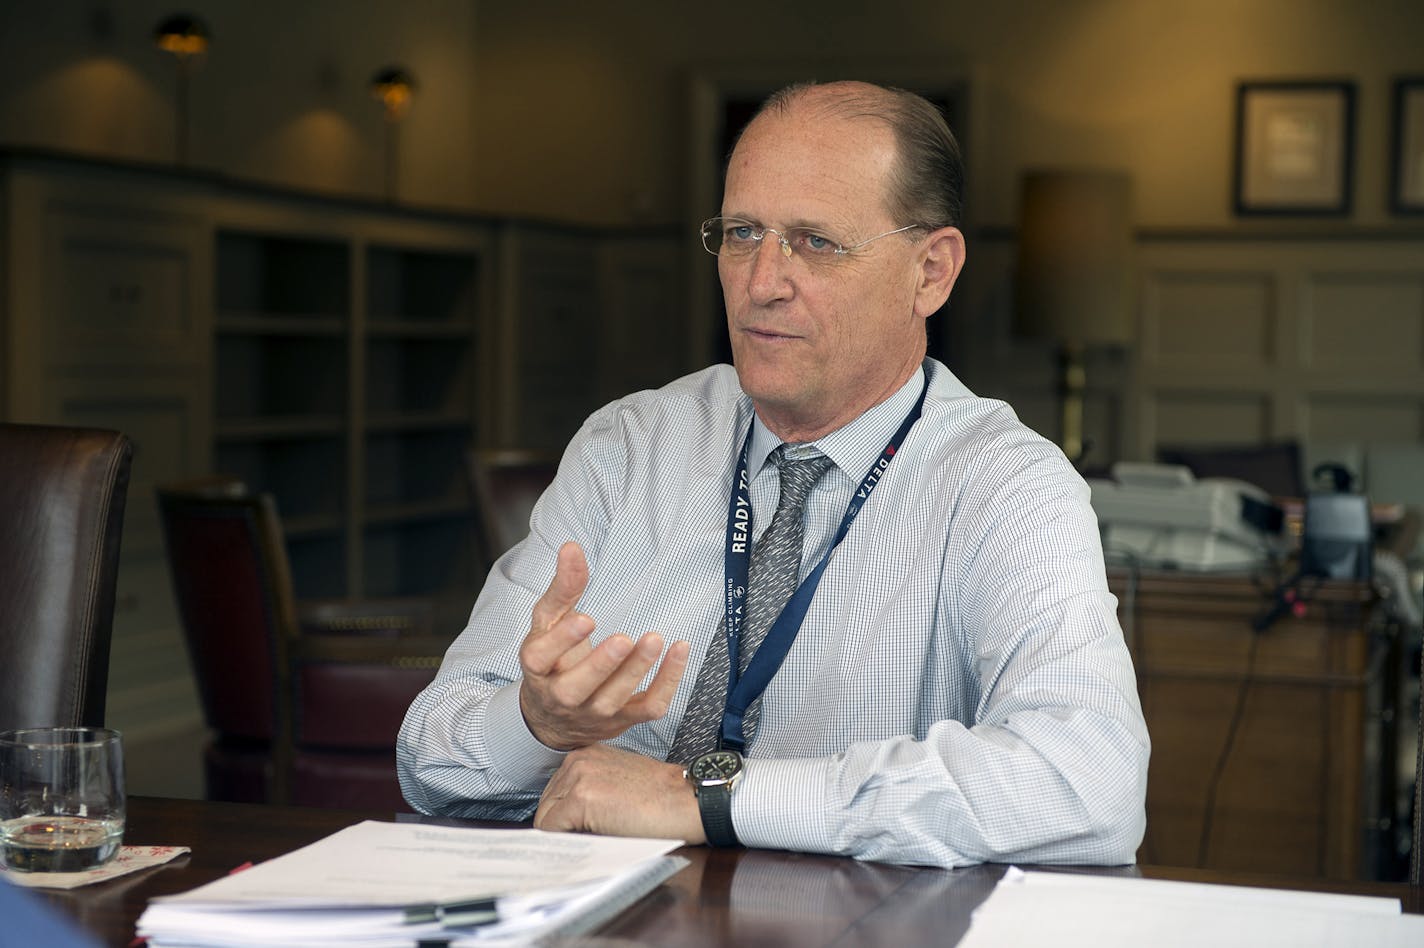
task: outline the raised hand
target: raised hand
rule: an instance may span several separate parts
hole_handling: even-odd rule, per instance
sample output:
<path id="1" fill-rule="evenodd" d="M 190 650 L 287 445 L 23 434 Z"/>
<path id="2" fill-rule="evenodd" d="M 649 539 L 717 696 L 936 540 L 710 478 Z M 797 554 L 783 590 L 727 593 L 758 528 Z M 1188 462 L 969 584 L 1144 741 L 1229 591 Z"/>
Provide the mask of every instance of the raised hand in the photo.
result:
<path id="1" fill-rule="evenodd" d="M 612 635 L 593 649 L 588 641 L 595 628 L 592 618 L 574 609 L 588 582 L 588 567 L 581 548 L 569 541 L 558 552 L 555 577 L 533 609 L 531 628 L 519 652 L 523 675 L 520 691 L 520 707 L 530 731 L 544 745 L 559 750 L 570 750 L 616 737 L 633 725 L 665 716 L 686 666 L 690 645 L 682 640 L 670 645 L 652 682 L 644 692 L 635 690 L 663 653 L 663 637 L 650 631 L 635 642 L 623 634 Z"/>

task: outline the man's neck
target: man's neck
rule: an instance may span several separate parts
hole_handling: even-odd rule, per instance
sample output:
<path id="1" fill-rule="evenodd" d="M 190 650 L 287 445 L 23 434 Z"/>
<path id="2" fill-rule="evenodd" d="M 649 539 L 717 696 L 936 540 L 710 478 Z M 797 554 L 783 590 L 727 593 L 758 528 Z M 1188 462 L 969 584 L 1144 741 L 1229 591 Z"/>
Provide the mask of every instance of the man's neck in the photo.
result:
<path id="1" fill-rule="evenodd" d="M 817 413 L 781 413 L 773 406 L 761 405 L 753 398 L 753 406 L 763 425 L 785 443 L 809 443 L 839 430 L 890 398 L 903 387 L 921 366 L 922 359 L 910 364 L 896 380 L 872 396 L 861 400 L 833 414 Z"/>

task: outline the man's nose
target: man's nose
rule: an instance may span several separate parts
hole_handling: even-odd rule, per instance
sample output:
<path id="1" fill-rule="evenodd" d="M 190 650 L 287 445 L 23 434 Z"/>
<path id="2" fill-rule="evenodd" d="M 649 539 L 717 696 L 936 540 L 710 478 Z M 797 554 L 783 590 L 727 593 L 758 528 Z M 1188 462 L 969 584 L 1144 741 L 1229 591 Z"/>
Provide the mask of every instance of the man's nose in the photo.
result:
<path id="1" fill-rule="evenodd" d="M 780 235 L 768 229 L 763 239 L 757 247 L 752 260 L 748 289 L 753 303 L 764 304 L 789 295 L 789 274 L 792 261 L 789 246 Z"/>

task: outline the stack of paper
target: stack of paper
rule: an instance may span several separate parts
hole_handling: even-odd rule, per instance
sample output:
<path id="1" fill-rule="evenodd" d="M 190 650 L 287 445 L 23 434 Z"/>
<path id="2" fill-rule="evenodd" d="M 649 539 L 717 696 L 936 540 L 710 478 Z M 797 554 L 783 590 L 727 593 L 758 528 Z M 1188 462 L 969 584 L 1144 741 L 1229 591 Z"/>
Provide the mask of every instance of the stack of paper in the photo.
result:
<path id="1" fill-rule="evenodd" d="M 1416 948 L 1424 944 L 1424 916 L 1404 915 L 1397 899 L 1130 878 L 1023 871 L 1011 867 L 986 901 L 975 912 L 960 948 L 993 948 L 1042 944 L 1062 948 L 1142 948 L 1191 948 L 1227 946 L 1300 948 L 1350 946 L 1362 948 Z"/>
<path id="2" fill-rule="evenodd" d="M 585 932 L 611 918 L 687 864 L 685 860 L 667 855 L 681 841 L 618 838 L 524 830 L 489 830 L 367 821 L 338 832 L 314 844 L 185 893 L 153 899 L 138 921 L 138 932 L 154 948 L 226 948 L 230 946 L 391 946 L 525 943 L 550 936 Z"/>

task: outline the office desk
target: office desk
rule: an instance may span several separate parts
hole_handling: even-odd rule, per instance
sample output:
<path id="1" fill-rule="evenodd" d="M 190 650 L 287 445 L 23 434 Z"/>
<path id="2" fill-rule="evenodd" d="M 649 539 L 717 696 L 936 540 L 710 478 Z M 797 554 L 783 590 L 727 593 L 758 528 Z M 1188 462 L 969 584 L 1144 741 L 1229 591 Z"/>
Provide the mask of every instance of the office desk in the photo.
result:
<path id="1" fill-rule="evenodd" d="M 692 864 L 601 930 L 609 944 L 655 944 L 661 946 L 777 945 L 814 946 L 952 945 L 967 930 L 971 910 L 987 897 L 1003 872 L 1003 865 L 947 871 L 861 863 L 849 859 L 766 851 L 687 848 L 678 851 Z M 268 860 L 363 819 L 393 819 L 392 814 L 141 798 L 131 799 L 126 843 L 188 845 L 193 851 L 170 864 L 92 886 L 63 891 L 39 891 L 51 903 L 114 946 L 129 946 L 136 921 L 150 897 L 186 890 L 221 877 L 242 862 Z M 1410 912 L 1424 913 L 1422 893 L 1403 884 L 1316 882 L 1296 887 L 1397 897 Z M 1236 877 L 1214 872 L 1145 867 L 1091 871 L 1204 881 L 1289 886 L 1290 880 Z"/>
<path id="2" fill-rule="evenodd" d="M 1382 847 L 1387 846 L 1394 764 L 1392 722 L 1397 715 L 1398 651 L 1372 629 L 1373 592 L 1367 584 L 1339 581 L 1304 583 L 1301 615 L 1286 613 L 1257 634 L 1251 623 L 1271 606 L 1273 589 L 1250 576 L 1110 571 L 1109 580 L 1135 663 L 1143 708 L 1152 742 L 1147 801 L 1148 829 L 1138 861 L 1303 877 L 1374 878 Z"/>

